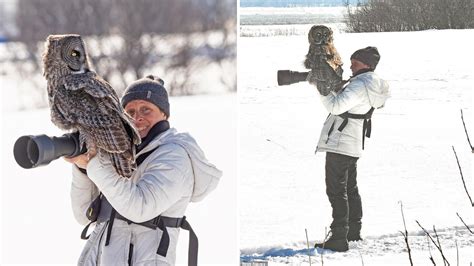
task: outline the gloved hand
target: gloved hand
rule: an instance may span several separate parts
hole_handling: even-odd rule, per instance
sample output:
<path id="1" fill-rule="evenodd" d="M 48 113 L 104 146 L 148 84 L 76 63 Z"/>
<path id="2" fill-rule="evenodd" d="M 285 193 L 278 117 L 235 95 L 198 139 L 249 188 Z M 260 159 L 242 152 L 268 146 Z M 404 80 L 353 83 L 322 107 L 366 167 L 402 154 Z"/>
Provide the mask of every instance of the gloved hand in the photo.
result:
<path id="1" fill-rule="evenodd" d="M 316 87 L 321 95 L 325 96 L 329 94 L 332 88 L 330 83 L 319 79 L 314 71 L 310 71 L 308 75 L 306 80 L 311 84 L 315 86 L 317 86 Z"/>
<path id="2" fill-rule="evenodd" d="M 326 96 L 330 93 L 332 88 L 329 83 L 322 81 L 317 81 L 316 83 L 316 87 L 321 95 Z"/>
<path id="3" fill-rule="evenodd" d="M 334 91 L 337 92 L 341 91 L 344 87 L 344 85 L 349 81 L 347 80 L 343 80 L 336 86 L 335 87 Z"/>

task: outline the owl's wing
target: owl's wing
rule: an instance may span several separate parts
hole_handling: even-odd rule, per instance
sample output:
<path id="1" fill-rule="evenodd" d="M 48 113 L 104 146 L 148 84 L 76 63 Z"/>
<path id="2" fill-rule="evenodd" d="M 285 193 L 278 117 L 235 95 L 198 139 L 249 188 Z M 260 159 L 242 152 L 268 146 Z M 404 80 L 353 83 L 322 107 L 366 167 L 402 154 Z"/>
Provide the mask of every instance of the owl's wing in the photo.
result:
<path id="1" fill-rule="evenodd" d="M 55 125 L 64 130 L 68 130 L 75 127 L 74 126 L 75 120 L 70 116 L 64 114 L 67 114 L 67 110 L 64 110 L 63 106 L 60 104 L 56 104 L 53 98 L 50 103 L 51 109 L 50 107 L 50 112 L 51 120 Z"/>
<path id="2" fill-rule="evenodd" d="M 101 113 L 108 113 L 113 112 L 119 115 L 126 131 L 128 133 L 134 144 L 139 144 L 141 141 L 138 131 L 134 126 L 130 117 L 125 112 L 121 106 L 117 94 L 110 84 L 103 79 L 94 72 L 87 72 L 82 74 L 70 75 L 65 78 L 65 89 L 73 91 L 81 90 L 97 99 Z"/>
<path id="3" fill-rule="evenodd" d="M 115 90 L 111 87 L 109 83 L 103 79 L 98 75 L 94 72 L 90 71 L 85 73 L 69 75 L 65 77 L 65 85 L 66 89 L 73 91 L 78 90 L 83 90 L 87 93 L 96 98 L 103 98 L 108 97 L 119 105 L 119 99 Z"/>

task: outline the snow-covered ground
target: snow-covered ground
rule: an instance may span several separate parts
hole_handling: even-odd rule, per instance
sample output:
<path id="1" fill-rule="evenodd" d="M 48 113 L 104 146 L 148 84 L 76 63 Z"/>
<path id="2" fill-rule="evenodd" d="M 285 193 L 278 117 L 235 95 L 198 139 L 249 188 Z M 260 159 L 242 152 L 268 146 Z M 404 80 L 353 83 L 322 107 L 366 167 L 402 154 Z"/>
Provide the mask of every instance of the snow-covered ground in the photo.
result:
<path id="1" fill-rule="evenodd" d="M 474 194 L 472 169 L 473 155 L 468 145 L 460 117 L 461 108 L 472 140 L 474 132 L 473 94 L 474 30 L 434 30 L 417 32 L 369 33 L 350 34 L 335 31 L 335 44 L 344 61 L 344 77 L 350 77 L 350 55 L 357 49 L 369 46 L 377 46 L 381 54 L 381 60 L 376 72 L 390 83 L 392 95 L 385 108 L 375 111 L 372 121 L 372 137 L 366 140 L 366 149 L 358 164 L 358 181 L 364 209 L 363 232 L 364 241 L 350 244 L 351 250 L 345 253 L 324 254 L 324 265 L 361 265 L 361 256 L 366 265 L 409 265 L 403 238 L 399 232 L 403 227 L 399 201 L 403 202 L 405 217 L 415 265 L 430 265 L 426 239 L 415 220 L 431 231 L 434 224 L 440 233 L 440 239 L 451 265 L 456 263 L 456 241 L 459 248 L 460 265 L 474 262 L 474 235 L 470 234 L 457 217 L 456 212 L 473 228 L 474 224 L 474 213 L 463 187 L 452 148 L 456 149 L 470 193 Z M 269 260 L 271 265 L 283 264 L 308 265 L 305 234 L 307 228 L 311 247 L 324 238 L 325 229 L 331 223 L 331 209 L 325 193 L 324 174 L 324 154 L 313 155 L 327 113 L 320 102 L 317 90 L 306 83 L 277 87 L 276 70 L 288 69 L 303 71 L 303 61 L 308 48 L 306 35 L 283 37 L 240 38 L 238 46 L 239 122 L 240 151 L 239 156 L 239 197 L 241 258 L 246 261 L 258 259 Z M 322 263 L 318 250 L 311 249 L 313 263 Z M 442 263 L 432 245 L 431 250 L 438 264 Z"/>
<path id="2" fill-rule="evenodd" d="M 63 133 L 53 126 L 49 118 L 49 109 L 24 111 L 6 111 L 2 113 L 1 158 L 0 162 L 1 172 L 1 241 L 0 264 L 5 265 L 23 264 L 28 265 L 75 265 L 85 242 L 80 239 L 81 226 L 76 223 L 71 212 L 69 195 L 71 170 L 70 164 L 61 159 L 54 161 L 47 166 L 26 170 L 19 167 L 13 159 L 13 145 L 16 139 L 23 135 L 45 134 L 50 135 L 59 135 Z M 210 161 L 223 170 L 224 174 L 217 189 L 201 202 L 190 204 L 186 214 L 199 238 L 199 265 L 237 265 L 239 256 L 238 235 L 237 187 L 237 98 L 235 94 L 213 95 L 170 98 L 171 110 L 170 124 L 180 131 L 190 132 L 202 147 Z M 187 266 L 188 233 L 182 230 L 178 245 L 177 264 Z M 2 97 L 9 97 L 8 88 L 2 86 Z"/>

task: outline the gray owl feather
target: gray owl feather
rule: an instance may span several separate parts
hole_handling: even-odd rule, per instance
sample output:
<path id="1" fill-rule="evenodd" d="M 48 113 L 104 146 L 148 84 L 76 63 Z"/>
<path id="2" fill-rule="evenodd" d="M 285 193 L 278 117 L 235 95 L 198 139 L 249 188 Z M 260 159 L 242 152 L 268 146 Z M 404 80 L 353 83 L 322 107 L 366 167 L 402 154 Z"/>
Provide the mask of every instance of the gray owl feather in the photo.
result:
<path id="1" fill-rule="evenodd" d="M 89 152 L 93 154 L 98 151 L 108 154 L 114 167 L 119 175 L 125 177 L 130 177 L 136 167 L 135 160 L 135 145 L 140 143 L 139 133 L 133 125 L 130 118 L 124 111 L 120 104 L 117 94 L 109 84 L 94 72 L 89 70 L 89 62 L 84 43 L 80 35 L 50 35 L 46 41 L 46 49 L 43 55 L 44 75 L 47 81 L 48 96 L 52 122 L 61 129 L 66 130 L 78 131 L 81 145 L 85 144 Z"/>
<path id="2" fill-rule="evenodd" d="M 342 61 L 333 43 L 333 33 L 331 29 L 323 25 L 314 25 L 310 30 L 308 34 L 308 38 L 310 45 L 304 64 L 306 68 L 311 70 L 306 79 L 312 84 L 316 85 L 321 94 L 326 95 L 333 90 L 338 90 L 342 84 Z"/>

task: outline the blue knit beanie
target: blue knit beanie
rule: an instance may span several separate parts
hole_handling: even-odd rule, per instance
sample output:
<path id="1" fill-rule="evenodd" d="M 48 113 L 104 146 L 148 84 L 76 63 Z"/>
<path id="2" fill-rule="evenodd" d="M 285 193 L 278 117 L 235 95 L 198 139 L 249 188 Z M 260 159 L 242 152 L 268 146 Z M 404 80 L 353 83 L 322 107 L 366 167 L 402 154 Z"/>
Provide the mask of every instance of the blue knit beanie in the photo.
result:
<path id="1" fill-rule="evenodd" d="M 149 75 L 146 77 L 133 82 L 127 87 L 121 100 L 121 103 L 124 108 L 130 101 L 137 100 L 144 100 L 152 103 L 156 105 L 169 119 L 170 113 L 170 107 L 168 99 L 168 94 L 164 86 L 164 81 L 160 78 Z"/>

